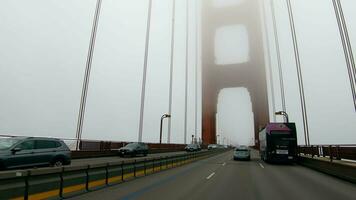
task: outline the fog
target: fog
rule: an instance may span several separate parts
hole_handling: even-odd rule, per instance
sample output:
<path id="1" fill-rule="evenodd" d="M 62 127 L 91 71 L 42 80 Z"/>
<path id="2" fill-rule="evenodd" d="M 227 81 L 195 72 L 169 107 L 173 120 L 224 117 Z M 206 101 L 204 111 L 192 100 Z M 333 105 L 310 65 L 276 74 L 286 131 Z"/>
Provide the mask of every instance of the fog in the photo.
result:
<path id="1" fill-rule="evenodd" d="M 0 24 L 1 28 L 0 47 L 0 134 L 59 137 L 64 138 L 74 138 L 76 134 L 83 82 L 95 10 L 97 1 L 67 0 L 60 1 L 50 0 L 18 1 L 6 0 L 0 2 Z M 148 11 L 148 0 L 103 0 L 101 4 L 94 47 L 83 122 L 82 139 L 126 141 L 137 141 L 139 135 L 140 111 Z M 164 124 L 163 141 L 173 143 L 184 143 L 184 135 L 194 135 L 201 138 L 201 118 L 196 112 L 201 112 L 201 89 L 200 63 L 197 59 L 198 54 L 197 39 L 197 2 L 176 0 L 175 6 L 175 16 L 172 15 L 173 1 L 156 0 L 152 2 L 152 13 L 150 23 L 148 53 L 143 118 L 143 142 L 158 142 L 159 136 L 160 118 L 164 113 L 168 113 L 170 84 L 170 64 L 172 59 L 172 82 L 171 141 L 167 140 L 168 131 L 167 120 Z M 171 30 L 173 18 L 174 17 L 174 39 Z M 186 129 L 185 124 L 185 107 L 187 107 Z M 189 47 L 187 53 L 186 42 L 187 38 Z M 185 102 L 185 93 L 187 93 L 187 102 Z M 188 26 L 185 20 L 189 17 Z M 187 14 L 187 2 L 189 9 Z M 173 50 L 171 57 L 171 46 Z M 186 68 L 188 73 L 186 78 Z"/>
<path id="2" fill-rule="evenodd" d="M 204 128 L 207 133 L 206 140 L 214 141 L 216 128 L 214 125 L 215 121 L 210 119 L 215 117 L 216 111 L 221 118 L 218 108 L 224 108 L 224 120 L 218 122 L 218 129 L 223 130 L 228 130 L 230 139 L 236 144 L 239 141 L 244 144 L 250 144 L 254 139 L 254 129 L 258 130 L 259 127 L 264 125 L 269 121 L 268 111 L 267 90 L 262 31 L 260 5 L 258 0 L 227 0 L 223 1 L 203 1 L 202 10 L 203 14 L 202 29 L 203 39 L 202 37 L 203 87 L 203 104 Z M 227 96 L 235 100 L 225 100 L 218 103 L 218 93 L 225 88 L 235 88 L 242 87 L 249 91 L 248 100 L 236 101 L 241 94 L 238 89 L 235 95 L 232 89 Z M 238 119 L 245 116 L 249 123 L 238 123 Z M 252 119 L 250 118 L 252 111 L 254 114 Z M 239 117 L 236 112 L 239 109 Z M 241 95 L 243 99 L 248 98 Z M 250 129 L 252 123 L 254 128 Z"/>
<path id="3" fill-rule="evenodd" d="M 337 8 L 331 1 L 317 0 L 313 1 L 301 0 L 280 1 L 276 0 L 152 0 L 151 18 L 149 18 L 149 0 L 39 0 L 23 1 L 1 0 L 0 8 L 0 135 L 21 135 L 72 138 L 76 137 L 78 127 L 82 127 L 82 138 L 87 139 L 126 141 L 141 140 L 139 127 L 142 127 L 142 142 L 159 142 L 160 117 L 167 112 L 173 117 L 164 121 L 163 141 L 170 143 L 189 143 L 192 135 L 206 143 L 216 143 L 216 131 L 233 144 L 251 144 L 253 132 L 256 143 L 258 129 L 270 122 L 280 122 L 284 119 L 274 115 L 275 111 L 283 110 L 288 112 L 291 121 L 296 123 L 299 144 L 348 144 L 356 143 L 354 132 L 356 128 L 356 73 L 354 64 L 356 33 L 354 20 L 356 2 L 352 0 L 342 0 Z M 94 21 L 97 2 L 102 2 L 96 27 Z M 84 77 L 88 77 L 87 96 L 83 94 Z M 85 75 L 88 64 L 87 60 L 91 61 L 90 77 Z M 78 117 L 81 109 L 83 118 Z M 341 11 L 344 18 L 339 17 Z M 97 31 L 92 33 L 94 26 Z"/>
<path id="4" fill-rule="evenodd" d="M 217 127 L 218 143 L 232 145 L 236 146 L 239 145 L 246 145 L 250 146 L 254 145 L 254 124 L 252 108 L 252 104 L 249 92 L 246 88 L 225 88 L 220 91 L 218 96 L 217 119 Z"/>

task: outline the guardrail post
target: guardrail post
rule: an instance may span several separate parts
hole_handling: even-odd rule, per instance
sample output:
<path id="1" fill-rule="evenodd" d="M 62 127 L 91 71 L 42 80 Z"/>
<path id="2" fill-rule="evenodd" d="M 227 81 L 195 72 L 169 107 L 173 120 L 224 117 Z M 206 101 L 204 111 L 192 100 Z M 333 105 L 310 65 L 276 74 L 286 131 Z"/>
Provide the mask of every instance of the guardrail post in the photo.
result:
<path id="1" fill-rule="evenodd" d="M 86 191 L 89 191 L 89 172 L 88 171 L 90 167 L 90 165 L 88 165 L 85 171 L 86 173 L 86 187 L 85 185 Z"/>
<path id="2" fill-rule="evenodd" d="M 124 180 L 124 171 L 123 164 L 124 166 L 124 161 L 122 161 L 121 164 L 121 177 L 122 183 Z"/>
<path id="3" fill-rule="evenodd" d="M 144 174 L 146 177 L 146 159 L 144 159 Z"/>
<path id="4" fill-rule="evenodd" d="M 134 161 L 134 177 L 136 177 L 136 158 Z"/>
<path id="5" fill-rule="evenodd" d="M 25 177 L 25 185 L 24 196 L 24 200 L 28 200 L 29 192 L 29 184 L 28 180 L 30 175 L 30 171 L 28 170 L 27 169 L 27 173 Z"/>
<path id="6" fill-rule="evenodd" d="M 109 163 L 107 163 L 105 169 L 106 176 L 105 183 L 107 186 L 109 183 L 108 184 L 109 180 L 108 182 L 109 176 L 109 172 L 108 171 Z"/>
<path id="7" fill-rule="evenodd" d="M 337 160 L 341 160 L 340 151 L 339 146 L 336 146 L 336 158 Z"/>
<path id="8" fill-rule="evenodd" d="M 159 158 L 160 166 L 160 171 L 162 171 L 162 157 Z"/>
<path id="9" fill-rule="evenodd" d="M 63 196 L 63 184 L 64 180 L 63 179 L 64 167 L 62 167 L 62 169 L 60 173 L 60 185 L 59 192 L 59 196 L 62 200 Z"/>

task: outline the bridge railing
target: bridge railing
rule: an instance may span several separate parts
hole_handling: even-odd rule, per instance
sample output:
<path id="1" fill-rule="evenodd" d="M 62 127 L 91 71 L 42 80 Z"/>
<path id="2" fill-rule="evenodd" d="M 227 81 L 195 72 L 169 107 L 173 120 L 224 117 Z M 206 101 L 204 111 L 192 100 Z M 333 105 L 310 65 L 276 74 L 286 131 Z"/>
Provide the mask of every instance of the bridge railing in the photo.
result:
<path id="1" fill-rule="evenodd" d="M 313 157 L 323 157 L 329 159 L 330 162 L 333 162 L 333 160 L 340 160 L 344 159 L 348 160 L 352 160 L 356 161 L 356 145 L 354 144 L 347 144 L 343 145 L 318 145 L 302 146 L 298 146 L 298 154 L 301 155 L 307 155 Z"/>

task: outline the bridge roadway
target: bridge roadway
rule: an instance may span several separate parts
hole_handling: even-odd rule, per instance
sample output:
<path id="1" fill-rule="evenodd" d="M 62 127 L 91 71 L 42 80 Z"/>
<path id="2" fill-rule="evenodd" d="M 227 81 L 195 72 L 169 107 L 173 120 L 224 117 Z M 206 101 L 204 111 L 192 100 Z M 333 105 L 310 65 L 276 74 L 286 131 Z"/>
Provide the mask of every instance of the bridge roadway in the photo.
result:
<path id="1" fill-rule="evenodd" d="M 265 199 L 282 200 L 313 200 L 324 199 L 322 200 L 335 199 L 350 200 L 356 198 L 356 185 L 321 173 L 298 165 L 283 165 L 267 164 L 259 160 L 257 152 L 252 152 L 252 161 L 236 161 L 232 160 L 232 150 L 225 153 L 187 165 L 140 178 L 124 183 L 71 198 L 73 200 L 92 200 L 96 199 L 115 200 L 121 199 L 126 200 L 140 199 L 145 200 L 168 200 L 173 200 L 177 199 L 188 200 L 212 199 L 226 200 L 230 199 L 255 200 Z"/>
<path id="2" fill-rule="evenodd" d="M 96 164 L 112 162 L 121 161 L 125 161 L 132 160 L 138 158 L 146 158 L 148 159 L 153 158 L 157 158 L 167 156 L 179 155 L 186 154 L 186 152 L 184 151 L 180 151 L 176 152 L 171 152 L 159 153 L 149 154 L 145 157 L 142 155 L 138 155 L 135 157 L 129 157 L 131 156 L 123 157 L 116 156 L 100 157 L 86 158 L 76 159 L 72 159 L 71 164 L 68 166 L 79 166 Z M 11 170 L 7 170 L 7 172 L 12 171 L 16 171 L 19 169 L 9 169 Z M 36 168 L 40 168 L 42 167 L 38 167 Z M 46 167 L 48 166 L 43 166 Z M 29 168 L 24 168 L 27 169 Z"/>

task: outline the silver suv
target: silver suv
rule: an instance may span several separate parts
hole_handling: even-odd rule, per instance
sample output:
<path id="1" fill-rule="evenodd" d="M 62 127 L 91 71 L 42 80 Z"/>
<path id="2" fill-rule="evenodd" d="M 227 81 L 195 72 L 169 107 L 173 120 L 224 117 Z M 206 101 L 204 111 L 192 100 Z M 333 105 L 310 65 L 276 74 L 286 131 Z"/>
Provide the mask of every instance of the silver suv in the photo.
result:
<path id="1" fill-rule="evenodd" d="M 63 141 L 58 139 L 50 138 L 28 137 L 13 137 L 11 138 L 0 138 L 0 169 L 16 168 L 23 167 L 38 166 L 45 165 L 58 166 L 67 165 L 71 163 L 71 151 Z"/>

